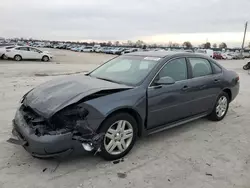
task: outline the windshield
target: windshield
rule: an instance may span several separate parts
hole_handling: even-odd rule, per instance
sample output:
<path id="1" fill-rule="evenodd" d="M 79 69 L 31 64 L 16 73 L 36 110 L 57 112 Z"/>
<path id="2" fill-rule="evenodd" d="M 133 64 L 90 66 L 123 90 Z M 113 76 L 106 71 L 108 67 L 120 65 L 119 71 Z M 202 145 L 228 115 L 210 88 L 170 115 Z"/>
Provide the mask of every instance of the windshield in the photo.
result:
<path id="1" fill-rule="evenodd" d="M 106 80 L 111 81 L 116 83 L 120 83 L 128 85 L 133 85 L 133 86 L 137 85 L 146 78 L 146 77 L 153 68 L 156 65 L 160 58 L 141 57 L 139 56 L 121 56 L 116 58 L 115 58 L 104 64 L 89 74 L 89 75 L 97 78 Z"/>

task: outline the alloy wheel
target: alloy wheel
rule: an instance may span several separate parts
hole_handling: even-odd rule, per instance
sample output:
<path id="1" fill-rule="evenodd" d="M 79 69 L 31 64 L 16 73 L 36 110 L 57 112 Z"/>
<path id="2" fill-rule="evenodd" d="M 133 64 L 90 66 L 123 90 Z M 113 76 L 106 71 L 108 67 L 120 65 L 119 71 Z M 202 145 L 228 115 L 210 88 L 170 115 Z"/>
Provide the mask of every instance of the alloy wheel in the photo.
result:
<path id="1" fill-rule="evenodd" d="M 228 102 L 226 97 L 225 96 L 221 96 L 218 101 L 216 108 L 216 113 L 219 118 L 225 115 L 225 114 L 227 110 Z"/>
<path id="2" fill-rule="evenodd" d="M 120 120 L 118 121 L 117 121 L 109 127 L 104 137 L 104 145 L 105 149 L 109 154 L 114 155 L 118 155 L 124 152 L 129 147 L 132 142 L 133 138 L 133 128 L 131 124 L 128 121 L 124 120 Z"/>

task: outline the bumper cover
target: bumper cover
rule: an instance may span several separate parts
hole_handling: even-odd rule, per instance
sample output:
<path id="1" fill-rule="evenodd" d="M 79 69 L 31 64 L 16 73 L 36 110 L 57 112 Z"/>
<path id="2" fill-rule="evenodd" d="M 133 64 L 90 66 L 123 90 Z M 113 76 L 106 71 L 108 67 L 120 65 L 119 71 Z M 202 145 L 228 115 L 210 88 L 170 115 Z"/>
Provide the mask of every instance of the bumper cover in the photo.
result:
<path id="1" fill-rule="evenodd" d="M 231 88 L 232 96 L 231 101 L 229 102 L 231 102 L 235 99 L 239 92 L 240 88 L 240 83 L 238 82 L 235 86 Z"/>
<path id="2" fill-rule="evenodd" d="M 20 111 L 18 109 L 15 116 L 15 118 L 13 121 L 13 129 L 12 133 L 14 137 L 17 137 L 16 143 L 14 143 L 16 139 L 10 139 L 9 142 L 23 146 L 31 155 L 42 158 L 53 157 L 67 153 L 77 148 L 83 148 L 80 142 L 72 139 L 73 133 L 70 132 L 68 133 L 57 135 L 51 135 L 37 136 L 32 128 L 29 127 L 29 126 L 24 119 Z"/>

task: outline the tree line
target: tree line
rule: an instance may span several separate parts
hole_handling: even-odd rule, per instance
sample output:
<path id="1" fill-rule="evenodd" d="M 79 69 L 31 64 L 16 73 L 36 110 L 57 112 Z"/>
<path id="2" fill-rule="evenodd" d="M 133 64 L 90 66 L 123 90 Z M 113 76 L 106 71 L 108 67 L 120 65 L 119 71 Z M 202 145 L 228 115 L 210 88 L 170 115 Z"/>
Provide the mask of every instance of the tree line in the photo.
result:
<path id="1" fill-rule="evenodd" d="M 141 40 L 137 40 L 136 42 L 129 40 L 126 42 L 115 41 L 111 42 L 112 41 L 104 42 L 79 42 L 61 41 L 57 41 L 41 40 L 31 39 L 33 38 L 28 39 L 20 38 L 21 39 L 16 38 L 11 40 L 14 41 L 20 41 L 18 40 L 29 42 L 27 41 L 39 42 L 37 41 L 42 42 L 61 43 L 70 43 L 74 44 L 91 45 L 99 44 L 102 46 L 124 46 L 139 47 L 144 48 L 149 47 L 153 47 L 157 48 L 158 47 L 162 47 L 162 45 L 154 44 L 150 44 L 150 45 Z M 211 48 L 221 48 L 219 49 L 227 48 L 227 44 L 224 42 L 223 42 L 218 45 L 216 43 L 212 44 L 209 41 L 198 46 L 200 48 L 208 49 Z M 194 47 L 190 41 L 185 41 L 182 45 L 178 43 L 175 43 L 169 42 L 168 47 L 183 47 L 189 49 L 193 48 Z M 250 48 L 250 43 L 249 41 L 248 47 Z"/>
<path id="2" fill-rule="evenodd" d="M 208 49 L 212 47 L 215 48 L 221 48 L 219 49 L 227 48 L 227 44 L 224 42 L 220 43 L 217 47 L 217 45 L 215 42 L 212 46 L 210 42 L 206 42 L 206 43 L 200 45 L 197 47 Z M 193 48 L 193 44 L 192 46 L 191 42 L 187 41 L 185 42 L 184 42 L 182 46 L 188 48 Z"/>

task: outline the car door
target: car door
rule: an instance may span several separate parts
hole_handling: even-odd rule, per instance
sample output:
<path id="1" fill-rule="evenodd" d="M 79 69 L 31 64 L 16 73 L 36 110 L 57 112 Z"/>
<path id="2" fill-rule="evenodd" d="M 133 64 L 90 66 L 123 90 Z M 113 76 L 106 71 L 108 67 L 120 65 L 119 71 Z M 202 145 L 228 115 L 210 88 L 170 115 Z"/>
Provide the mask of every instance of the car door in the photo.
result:
<path id="1" fill-rule="evenodd" d="M 28 47 L 20 47 L 15 49 L 19 50 L 18 51 L 18 54 L 21 55 L 22 59 L 29 59 L 30 58 L 30 54 L 29 49 Z"/>
<path id="2" fill-rule="evenodd" d="M 30 54 L 30 59 L 40 59 L 41 61 L 42 58 L 41 51 L 38 50 L 34 48 L 29 48 Z"/>
<path id="3" fill-rule="evenodd" d="M 190 116 L 189 108 L 191 104 L 190 102 L 191 98 L 189 88 L 189 79 L 188 81 L 189 76 L 188 65 L 185 58 L 177 58 L 179 59 L 174 59 L 168 62 L 161 68 L 159 72 L 155 77 L 148 89 L 147 93 L 148 99 L 148 114 L 147 125 L 149 129 L 182 119 Z M 170 85 L 155 85 L 156 81 L 162 77 L 166 77 L 166 76 L 170 77 L 175 80 L 175 83 Z"/>
<path id="4" fill-rule="evenodd" d="M 204 58 L 190 57 L 192 58 L 187 58 L 188 62 L 190 65 L 192 72 L 192 78 L 190 81 L 190 91 L 192 94 L 192 98 L 193 104 L 190 109 L 190 112 L 194 115 L 207 112 L 211 109 L 213 108 L 214 102 L 216 98 L 221 90 L 220 85 L 220 78 L 221 74 L 214 74 L 214 69 L 211 65 L 210 61 L 208 59 Z"/>

